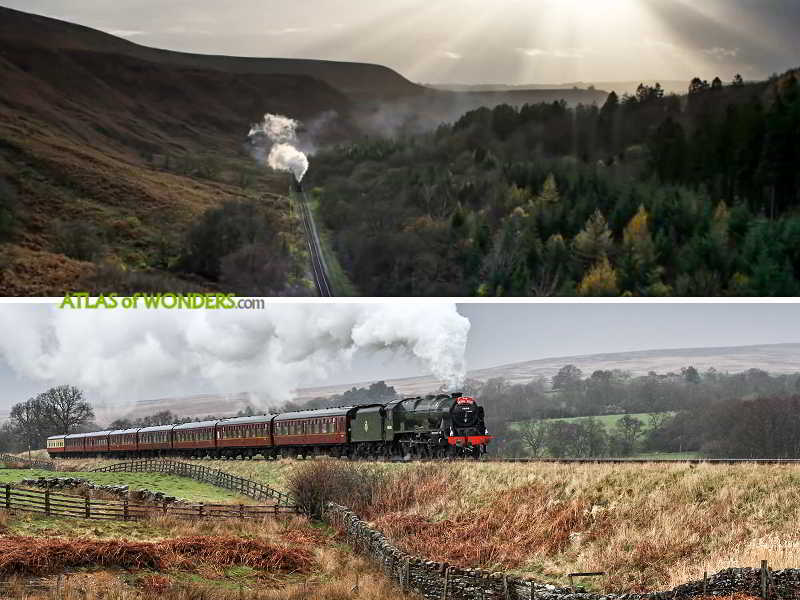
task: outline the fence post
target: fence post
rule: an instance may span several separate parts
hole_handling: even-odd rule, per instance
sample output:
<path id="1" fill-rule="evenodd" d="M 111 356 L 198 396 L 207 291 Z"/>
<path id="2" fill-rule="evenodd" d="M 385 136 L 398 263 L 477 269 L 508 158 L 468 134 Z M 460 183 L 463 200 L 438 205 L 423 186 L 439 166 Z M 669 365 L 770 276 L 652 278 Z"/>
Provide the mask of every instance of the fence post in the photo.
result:
<path id="1" fill-rule="evenodd" d="M 45 500 L 45 514 L 49 516 L 50 514 L 50 490 L 46 488 L 44 496 Z"/>
<path id="2" fill-rule="evenodd" d="M 11 509 L 11 486 L 8 482 L 5 486 L 5 501 L 6 509 L 9 510 Z"/>
<path id="3" fill-rule="evenodd" d="M 767 600 L 768 596 L 768 560 L 761 560 L 761 596 L 763 600 Z"/>
<path id="4" fill-rule="evenodd" d="M 703 580 L 703 595 L 705 596 L 707 592 L 707 571 L 704 571 Z"/>
<path id="5" fill-rule="evenodd" d="M 85 518 L 90 520 L 91 516 L 91 501 L 89 496 L 87 495 L 85 498 Z"/>
<path id="6" fill-rule="evenodd" d="M 507 574 L 503 573 L 503 582 L 504 596 L 505 600 L 510 600 L 510 593 L 508 583 L 508 579 Z"/>
<path id="7" fill-rule="evenodd" d="M 128 522 L 129 518 L 129 502 L 128 498 L 124 498 L 123 513 L 123 520 Z"/>
<path id="8" fill-rule="evenodd" d="M 201 503 L 198 506 L 198 514 L 201 519 L 204 515 L 204 505 L 205 504 Z"/>
<path id="9" fill-rule="evenodd" d="M 442 600 L 447 600 L 448 598 L 449 577 L 450 573 L 450 568 L 445 562 L 445 570 L 444 572 L 445 576 L 443 592 L 442 596 Z"/>

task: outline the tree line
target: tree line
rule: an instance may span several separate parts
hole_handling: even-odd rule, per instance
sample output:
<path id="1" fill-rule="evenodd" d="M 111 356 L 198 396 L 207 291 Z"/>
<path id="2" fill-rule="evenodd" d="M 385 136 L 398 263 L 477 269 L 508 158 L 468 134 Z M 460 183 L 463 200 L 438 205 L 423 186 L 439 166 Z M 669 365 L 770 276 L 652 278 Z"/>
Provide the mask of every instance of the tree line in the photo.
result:
<path id="1" fill-rule="evenodd" d="M 496 438 L 491 446 L 492 452 L 505 456 L 589 457 L 630 456 L 643 453 L 690 452 L 717 458 L 800 458 L 800 422 L 793 411 L 800 397 L 800 374 L 772 374 L 754 368 L 740 373 L 725 373 L 712 369 L 702 372 L 690 366 L 676 372 L 635 376 L 623 371 L 596 371 L 587 376 L 573 365 L 566 365 L 548 382 L 541 377 L 524 384 L 512 384 L 501 378 L 470 383 L 470 392 L 485 406 L 488 428 Z M 617 415 L 616 423 L 607 427 L 599 417 Z"/>
<path id="2" fill-rule="evenodd" d="M 93 422 L 95 416 L 92 406 L 85 400 L 83 392 L 74 386 L 60 385 L 52 388 L 12 407 L 9 420 L 0 427 L 0 452 L 17 452 L 45 448 L 47 436 L 72 433 L 95 430 L 96 426 Z"/>
<path id="3" fill-rule="evenodd" d="M 714 458 L 800 458 L 800 374 L 772 374 L 755 368 L 739 373 L 723 373 L 712 368 L 702 372 L 691 366 L 676 372 L 635 375 L 619 370 L 599 370 L 587 375 L 574 365 L 565 365 L 548 381 L 540 377 L 525 383 L 510 383 L 501 378 L 466 382 L 463 392 L 476 397 L 485 409 L 487 428 L 495 438 L 489 448 L 492 454 L 503 456 L 564 457 L 585 458 L 631 456 L 642 453 L 687 452 Z M 18 452 L 45 447 L 49 435 L 99 430 L 92 408 L 77 387 L 61 385 L 13 406 L 9 420 L 0 427 L 0 452 Z M 382 381 L 363 388 L 355 387 L 339 395 L 315 399 L 305 404 L 293 403 L 265 410 L 272 413 L 333 406 L 384 403 L 398 397 L 396 390 Z M 212 415 L 200 418 L 180 416 L 168 410 L 135 419 L 121 418 L 109 423 L 108 430 L 125 429 L 224 418 Z M 266 412 L 247 405 L 234 416 L 249 416 Z M 617 416 L 610 425 L 600 417 Z"/>
<path id="4" fill-rule="evenodd" d="M 320 199 L 321 215 L 342 266 L 364 295 L 605 296 L 649 296 L 794 295 L 800 292 L 800 217 L 800 181 L 796 168 L 800 154 L 800 88 L 796 72 L 759 84 L 746 84 L 738 77 L 728 85 L 696 79 L 685 96 L 665 95 L 660 86 L 640 86 L 636 94 L 620 98 L 612 92 L 603 106 L 568 107 L 564 102 L 478 109 L 427 134 L 368 140 L 319 152 L 307 177 Z"/>

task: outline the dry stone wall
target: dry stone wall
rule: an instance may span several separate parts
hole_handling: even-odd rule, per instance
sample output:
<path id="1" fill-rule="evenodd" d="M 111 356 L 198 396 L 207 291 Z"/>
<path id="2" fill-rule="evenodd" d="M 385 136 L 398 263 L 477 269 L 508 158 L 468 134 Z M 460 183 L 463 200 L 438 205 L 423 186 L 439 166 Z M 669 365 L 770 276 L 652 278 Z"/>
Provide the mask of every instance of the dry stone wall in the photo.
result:
<path id="1" fill-rule="evenodd" d="M 90 495 L 92 491 L 98 491 L 136 502 L 156 503 L 160 504 L 185 503 L 185 501 L 174 496 L 167 495 L 161 492 L 144 489 L 130 490 L 129 485 L 111 485 L 97 484 L 86 479 L 80 478 L 41 477 L 33 479 L 24 479 L 20 481 L 20 485 L 30 487 L 55 490 L 76 490 L 82 495 Z"/>
<path id="2" fill-rule="evenodd" d="M 430 600 L 677 600 L 699 596 L 730 596 L 738 592 L 761 598 L 762 578 L 760 569 L 746 568 L 724 570 L 703 581 L 691 582 L 668 591 L 639 594 L 590 593 L 581 588 L 570 588 L 538 583 L 503 573 L 476 569 L 465 569 L 407 554 L 395 546 L 380 532 L 372 528 L 346 507 L 329 503 L 324 517 L 332 524 L 342 530 L 351 546 L 376 564 L 403 589 L 412 591 Z M 771 571 L 767 579 L 768 595 L 769 600 L 800 600 L 800 569 L 787 569 L 780 571 Z"/>

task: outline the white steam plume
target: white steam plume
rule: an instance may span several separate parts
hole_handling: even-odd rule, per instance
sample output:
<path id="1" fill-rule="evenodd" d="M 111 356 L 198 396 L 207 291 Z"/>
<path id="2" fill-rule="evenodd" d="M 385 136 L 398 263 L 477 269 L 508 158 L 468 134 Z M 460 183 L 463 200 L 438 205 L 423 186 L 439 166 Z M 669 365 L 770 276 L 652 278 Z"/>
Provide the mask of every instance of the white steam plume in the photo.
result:
<path id="1" fill-rule="evenodd" d="M 65 383 L 87 389 L 92 398 L 115 404 L 127 403 L 155 394 L 187 395 L 204 391 L 229 392 L 248 391 L 265 404 L 273 405 L 292 399 L 294 389 L 322 384 L 333 373 L 346 367 L 356 353 L 391 349 L 416 358 L 422 367 L 453 389 L 462 384 L 465 374 L 464 355 L 470 324 L 452 305 L 339 304 L 335 305 L 269 305 L 264 311 L 60 310 L 48 305 L 6 305 L 0 308 L 0 331 L 11 333 L 0 337 L 0 356 L 19 375 L 48 384 Z"/>
<path id="2" fill-rule="evenodd" d="M 302 181 L 309 167 L 308 157 L 296 147 L 298 145 L 297 130 L 299 122 L 288 117 L 280 115 L 266 114 L 262 123 L 252 126 L 248 136 L 252 139 L 259 135 L 263 135 L 273 144 L 266 160 L 268 166 L 275 170 L 284 171 L 293 173 L 298 182 Z"/>

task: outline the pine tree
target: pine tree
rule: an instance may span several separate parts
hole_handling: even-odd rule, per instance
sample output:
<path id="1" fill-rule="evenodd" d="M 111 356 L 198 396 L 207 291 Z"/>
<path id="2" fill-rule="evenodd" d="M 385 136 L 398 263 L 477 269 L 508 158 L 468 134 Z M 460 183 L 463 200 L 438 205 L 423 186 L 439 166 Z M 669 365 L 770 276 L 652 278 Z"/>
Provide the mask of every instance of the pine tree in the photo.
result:
<path id="1" fill-rule="evenodd" d="M 550 206 L 558 204 L 560 201 L 560 197 L 554 173 L 550 173 L 547 178 L 537 199 L 543 206 Z"/>
<path id="2" fill-rule="evenodd" d="M 597 263 L 609 255 L 613 246 L 612 233 L 608 227 L 606 220 L 598 208 L 593 215 L 589 218 L 584 228 L 576 237 L 573 242 L 573 249 L 577 258 L 584 264 L 593 264 Z"/>
<path id="3" fill-rule="evenodd" d="M 631 220 L 624 231 L 623 252 L 621 263 L 621 282 L 623 290 L 638 295 L 661 295 L 666 290 L 660 280 L 661 270 L 658 265 L 655 247 L 649 228 L 649 215 L 642 204 L 637 213 Z"/>
<path id="4" fill-rule="evenodd" d="M 618 275 L 610 263 L 607 257 L 603 256 L 601 260 L 585 275 L 578 289 L 579 296 L 596 297 L 606 296 L 610 297 L 619 295 Z"/>

